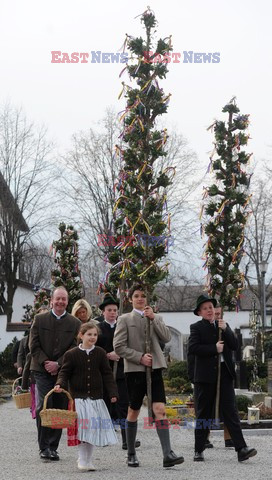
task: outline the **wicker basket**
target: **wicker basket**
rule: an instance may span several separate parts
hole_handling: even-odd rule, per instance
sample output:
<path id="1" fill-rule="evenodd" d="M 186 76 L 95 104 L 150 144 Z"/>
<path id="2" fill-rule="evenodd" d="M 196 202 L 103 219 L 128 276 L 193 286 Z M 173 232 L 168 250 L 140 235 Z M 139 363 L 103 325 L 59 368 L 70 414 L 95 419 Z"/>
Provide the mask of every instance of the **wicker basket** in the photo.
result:
<path id="1" fill-rule="evenodd" d="M 22 393 L 15 394 L 15 384 L 23 377 L 19 377 L 13 382 L 12 389 L 12 396 L 18 409 L 26 408 L 30 408 L 31 406 L 31 396 L 30 392 Z"/>
<path id="2" fill-rule="evenodd" d="M 44 398 L 43 408 L 40 412 L 41 422 L 42 427 L 48 427 L 54 429 L 61 429 L 70 427 L 74 426 L 77 418 L 77 413 L 72 409 L 73 405 L 73 400 L 69 392 L 63 389 L 60 391 L 66 394 L 69 400 L 69 404 L 70 410 L 58 409 L 47 409 L 47 402 L 48 398 L 52 393 L 56 393 L 53 388 L 47 394 Z"/>

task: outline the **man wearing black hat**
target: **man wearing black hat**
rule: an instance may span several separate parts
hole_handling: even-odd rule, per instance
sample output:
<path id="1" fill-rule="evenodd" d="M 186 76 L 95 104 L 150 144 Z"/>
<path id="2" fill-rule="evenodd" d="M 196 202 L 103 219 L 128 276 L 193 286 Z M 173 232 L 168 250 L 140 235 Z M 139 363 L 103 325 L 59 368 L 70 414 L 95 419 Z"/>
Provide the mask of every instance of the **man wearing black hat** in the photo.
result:
<path id="1" fill-rule="evenodd" d="M 118 313 L 119 301 L 113 298 L 112 294 L 106 293 L 103 301 L 99 308 L 103 313 L 103 321 L 99 323 L 100 334 L 97 341 L 97 345 L 101 347 L 106 351 L 118 388 L 118 400 L 115 404 L 111 403 L 110 398 L 105 395 L 104 400 L 110 413 L 112 419 L 115 423 L 120 425 L 122 438 L 122 449 L 127 450 L 126 434 L 125 429 L 126 420 L 129 402 L 127 389 L 125 379 L 123 359 L 113 351 L 113 340 Z M 136 448 L 140 446 L 140 441 L 136 439 L 135 444 Z"/>
<path id="2" fill-rule="evenodd" d="M 204 461 L 204 457 L 203 453 L 209 428 L 212 422 L 216 393 L 218 365 L 218 355 L 220 355 L 221 363 L 220 402 L 220 410 L 222 414 L 226 425 L 229 431 L 238 455 L 238 461 L 244 461 L 258 453 L 254 448 L 248 448 L 245 442 L 242 432 L 238 413 L 236 405 L 234 387 L 233 383 L 235 376 L 235 372 L 232 357 L 232 351 L 237 350 L 238 344 L 236 337 L 226 322 L 221 318 L 216 323 L 214 309 L 217 304 L 217 300 L 202 294 L 198 299 L 194 314 L 198 316 L 202 316 L 202 320 L 195 323 L 190 326 L 189 348 L 188 353 L 195 356 L 195 368 L 194 372 L 195 390 L 195 397 L 197 400 L 195 438 L 195 461 Z M 222 328 L 222 340 L 218 341 L 219 328 Z"/>

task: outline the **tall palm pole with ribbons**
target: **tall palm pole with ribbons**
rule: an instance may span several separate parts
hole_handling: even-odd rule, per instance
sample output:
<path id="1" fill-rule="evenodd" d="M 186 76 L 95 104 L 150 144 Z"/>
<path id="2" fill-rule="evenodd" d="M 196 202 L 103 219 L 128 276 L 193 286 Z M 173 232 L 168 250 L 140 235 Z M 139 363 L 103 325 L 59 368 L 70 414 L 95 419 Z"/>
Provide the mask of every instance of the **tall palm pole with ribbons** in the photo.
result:
<path id="1" fill-rule="evenodd" d="M 215 138 L 213 150 L 210 157 L 210 163 L 208 169 L 213 175 L 213 182 L 211 186 L 204 189 L 203 196 L 205 200 L 202 207 L 203 221 L 201 227 L 202 233 L 208 237 L 205 249 L 205 266 L 208 270 L 207 279 L 207 287 L 210 295 L 218 297 L 222 310 L 226 309 L 230 310 L 239 309 L 239 300 L 244 284 L 244 277 L 239 267 L 243 254 L 244 230 L 249 212 L 248 204 L 250 199 L 248 191 L 251 176 L 245 171 L 252 154 L 246 153 L 243 148 L 247 145 L 249 136 L 246 130 L 249 124 L 249 115 L 241 115 L 234 98 L 221 110 L 229 116 L 227 121 L 215 121 L 207 130 L 213 130 Z M 219 419 L 220 385 L 221 367 L 220 356 L 218 356 L 218 371 L 216 405 L 215 418 Z M 222 332 L 219 328 L 219 340 L 221 340 Z"/>
<path id="2" fill-rule="evenodd" d="M 129 60 L 119 76 L 127 74 L 129 78 L 129 83 L 122 82 L 122 90 L 119 97 L 126 97 L 126 108 L 120 114 L 123 130 L 120 136 L 120 143 L 116 147 L 116 155 L 120 155 L 121 169 L 118 182 L 115 186 L 116 200 L 114 209 L 113 228 L 114 246 L 109 250 L 107 258 L 109 267 L 102 284 L 107 285 L 110 291 L 119 293 L 122 305 L 125 291 L 135 282 L 140 283 L 144 286 L 148 301 L 154 300 L 154 287 L 168 275 L 168 263 L 163 261 L 168 252 L 170 233 L 170 216 L 167 210 L 167 189 L 175 172 L 174 168 L 170 167 L 163 169 L 160 165 L 160 159 L 166 155 L 165 145 L 167 140 L 167 131 L 156 126 L 157 118 L 166 113 L 170 95 L 165 95 L 159 83 L 167 74 L 167 63 L 161 61 L 168 52 L 172 50 L 170 37 L 163 40 L 159 39 L 154 47 L 153 35 L 157 23 L 153 12 L 148 8 L 140 17 L 145 30 L 145 39 L 127 36 L 123 47 L 129 51 Z M 150 320 L 147 320 L 146 350 L 150 349 Z M 151 376 L 151 369 L 148 369 L 147 376 Z M 149 392 L 149 403 L 151 406 L 151 396 Z M 151 393 L 151 380 L 148 387 Z"/>

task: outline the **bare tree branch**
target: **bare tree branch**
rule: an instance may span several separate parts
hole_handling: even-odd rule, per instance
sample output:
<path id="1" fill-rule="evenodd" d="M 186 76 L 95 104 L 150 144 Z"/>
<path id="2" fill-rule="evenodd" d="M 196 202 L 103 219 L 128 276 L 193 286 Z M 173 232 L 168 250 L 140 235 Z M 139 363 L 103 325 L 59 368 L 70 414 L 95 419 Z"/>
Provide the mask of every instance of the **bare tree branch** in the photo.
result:
<path id="1" fill-rule="evenodd" d="M 257 178 L 257 180 L 251 186 L 253 193 L 252 199 L 250 203 L 252 213 L 247 225 L 245 233 L 245 248 L 246 256 L 244 261 L 245 269 L 245 278 L 249 288 L 257 298 L 261 306 L 262 300 L 262 276 L 260 268 L 260 262 L 264 261 L 269 264 L 271 262 L 272 248 L 272 215 L 271 192 L 271 181 L 267 182 Z M 268 300 L 271 295 L 268 288 L 272 280 L 271 269 L 266 276 L 266 299 Z"/>
<path id="2" fill-rule="evenodd" d="M 0 245 L 1 275 L 7 283 L 7 319 L 11 322 L 13 297 L 16 289 L 20 265 L 28 249 L 28 245 L 33 245 L 32 239 L 39 234 L 45 227 L 49 212 L 48 207 L 53 205 L 49 190 L 54 188 L 51 165 L 49 161 L 49 155 L 53 147 L 46 139 L 46 129 L 42 127 L 38 129 L 33 123 L 29 123 L 21 110 L 6 104 L 0 112 L 0 171 L 2 188 L 0 194 Z"/>

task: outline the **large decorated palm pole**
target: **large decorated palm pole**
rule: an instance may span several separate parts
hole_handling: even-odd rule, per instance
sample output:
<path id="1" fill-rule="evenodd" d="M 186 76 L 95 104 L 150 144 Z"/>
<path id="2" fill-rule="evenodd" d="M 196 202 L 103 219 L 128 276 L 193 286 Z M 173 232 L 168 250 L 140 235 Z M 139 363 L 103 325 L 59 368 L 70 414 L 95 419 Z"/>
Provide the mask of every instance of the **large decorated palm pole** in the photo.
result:
<path id="1" fill-rule="evenodd" d="M 127 35 L 124 46 L 130 53 L 130 59 L 120 75 L 127 73 L 130 80 L 130 85 L 123 82 L 120 98 L 124 95 L 127 101 L 125 110 L 120 114 L 120 119 L 123 123 L 123 131 L 120 137 L 120 143 L 116 148 L 116 154 L 120 156 L 122 167 L 119 176 L 119 182 L 115 185 L 116 199 L 113 215 L 113 230 L 114 246 L 109 247 L 108 260 L 110 266 L 103 283 L 112 292 L 119 290 L 120 302 L 122 306 L 124 293 L 134 282 L 141 283 L 145 288 L 148 300 L 152 300 L 155 286 L 168 275 L 168 263 L 163 261 L 168 252 L 170 233 L 170 217 L 167 210 L 167 188 L 171 183 L 171 179 L 174 174 L 174 168 L 163 169 L 160 165 L 160 159 L 166 155 L 165 145 L 167 140 L 167 132 L 156 127 L 156 119 L 166 112 L 170 96 L 165 94 L 158 82 L 167 76 L 167 64 L 163 59 L 172 48 L 170 39 L 160 40 L 153 46 L 153 33 L 157 23 L 154 15 L 149 9 L 140 16 L 146 35 L 145 39 L 132 37 Z M 147 333 L 146 350 L 150 349 L 148 333 Z M 148 320 L 147 331 L 150 326 Z"/>
<path id="2" fill-rule="evenodd" d="M 228 121 L 216 121 L 209 129 L 213 129 L 215 138 L 214 147 L 210 160 L 209 170 L 213 172 L 215 182 L 204 191 L 205 202 L 203 207 L 205 218 L 201 228 L 208 238 L 205 250 L 205 265 L 208 269 L 207 280 L 207 287 L 210 295 L 218 297 L 222 309 L 234 310 L 239 308 L 239 301 L 244 284 L 244 277 L 239 267 L 243 255 L 244 229 L 249 213 L 248 204 L 250 198 L 248 192 L 250 177 L 246 170 L 251 154 L 246 153 L 243 149 L 248 143 L 249 135 L 245 132 L 249 124 L 248 115 L 240 115 L 234 98 L 221 110 L 228 114 Z M 218 386 L 216 416 L 217 420 L 219 416 L 220 356 L 219 355 L 218 372 Z M 221 339 L 221 330 L 218 337 Z"/>
<path id="3" fill-rule="evenodd" d="M 119 177 L 119 181 L 116 185 L 116 201 L 114 209 L 113 228 L 114 247 L 110 248 L 107 259 L 110 265 L 103 282 L 107 284 L 112 291 L 116 291 L 123 283 L 125 290 L 134 282 L 139 281 L 144 285 L 150 297 L 152 297 L 155 286 L 167 276 L 168 270 L 168 263 L 162 261 L 168 252 L 170 233 L 170 216 L 167 210 L 167 188 L 171 183 L 171 179 L 174 174 L 174 168 L 168 168 L 164 170 L 160 168 L 160 158 L 166 156 L 165 144 L 167 140 L 167 131 L 156 128 L 156 119 L 167 111 L 170 95 L 165 95 L 162 89 L 159 85 L 159 81 L 165 77 L 167 72 L 167 63 L 158 62 L 171 48 L 170 39 L 159 40 L 153 49 L 152 44 L 152 33 L 157 23 L 154 14 L 148 10 L 141 15 L 141 20 L 145 27 L 146 39 L 127 36 L 124 46 L 130 51 L 131 57 L 121 73 L 122 75 L 127 71 L 132 86 L 122 82 L 123 87 L 120 96 L 124 95 L 127 100 L 126 108 L 121 114 L 120 118 L 123 123 L 124 128 L 120 138 L 120 145 L 116 146 L 116 154 L 121 156 L 122 167 Z"/>

